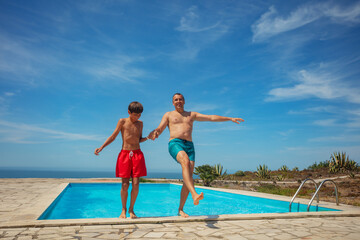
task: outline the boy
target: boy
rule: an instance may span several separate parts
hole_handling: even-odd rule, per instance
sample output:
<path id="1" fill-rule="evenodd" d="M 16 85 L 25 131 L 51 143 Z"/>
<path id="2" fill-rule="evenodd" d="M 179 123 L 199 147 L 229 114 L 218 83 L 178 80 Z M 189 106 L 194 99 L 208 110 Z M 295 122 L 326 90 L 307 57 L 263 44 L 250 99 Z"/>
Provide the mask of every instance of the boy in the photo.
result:
<path id="1" fill-rule="evenodd" d="M 131 200 L 129 210 L 130 218 L 137 218 L 134 212 L 134 206 L 139 190 L 139 178 L 147 175 L 147 173 L 144 156 L 140 148 L 140 142 L 143 142 L 149 139 L 149 137 L 143 138 L 142 136 L 143 122 L 139 121 L 143 108 L 142 104 L 138 102 L 131 102 L 128 108 L 129 117 L 120 119 L 114 131 L 101 147 L 95 150 L 95 154 L 97 155 L 108 145 L 113 142 L 119 133 L 120 131 L 123 140 L 122 149 L 118 156 L 116 168 L 116 177 L 121 177 L 122 179 L 121 197 L 122 205 L 122 210 L 120 218 L 126 218 L 126 206 L 128 194 L 129 182 L 130 177 L 132 177 L 132 183 Z"/>

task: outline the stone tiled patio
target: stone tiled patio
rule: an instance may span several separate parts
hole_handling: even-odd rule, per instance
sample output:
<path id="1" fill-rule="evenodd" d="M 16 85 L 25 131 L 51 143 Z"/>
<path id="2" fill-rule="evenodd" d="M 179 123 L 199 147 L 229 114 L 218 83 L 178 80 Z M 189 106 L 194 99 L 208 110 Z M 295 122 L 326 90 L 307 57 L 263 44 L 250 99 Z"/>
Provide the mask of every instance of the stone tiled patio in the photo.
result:
<path id="1" fill-rule="evenodd" d="M 261 214 L 244 214 L 220 216 L 216 217 L 206 216 L 183 219 L 179 217 L 126 219 L 127 220 L 113 219 L 53 220 L 36 220 L 38 217 L 69 182 L 86 182 L 99 180 L 79 179 L 0 179 L 0 239 L 81 239 L 85 240 L 96 239 L 359 239 L 360 233 L 360 208 L 348 206 L 339 206 L 344 210 L 340 212 L 311 213 Z M 275 198 L 285 199 L 285 197 L 276 196 Z M 248 193 L 256 195 L 258 193 Z"/>

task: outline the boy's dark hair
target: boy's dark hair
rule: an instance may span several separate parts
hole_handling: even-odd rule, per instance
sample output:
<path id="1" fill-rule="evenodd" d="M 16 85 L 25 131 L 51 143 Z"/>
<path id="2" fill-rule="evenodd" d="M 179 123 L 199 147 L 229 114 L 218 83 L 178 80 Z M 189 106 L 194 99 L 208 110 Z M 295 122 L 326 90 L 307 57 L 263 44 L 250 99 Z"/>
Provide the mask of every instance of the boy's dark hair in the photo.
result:
<path id="1" fill-rule="evenodd" d="M 131 102 L 128 107 L 128 109 L 130 112 L 131 113 L 141 113 L 143 112 L 143 108 L 142 104 L 136 101 L 132 102 Z"/>
<path id="2" fill-rule="evenodd" d="M 179 93 L 175 93 L 172 98 L 173 99 L 175 95 L 181 95 L 182 96 L 184 101 L 185 101 L 185 99 L 183 95 L 184 94 Z"/>

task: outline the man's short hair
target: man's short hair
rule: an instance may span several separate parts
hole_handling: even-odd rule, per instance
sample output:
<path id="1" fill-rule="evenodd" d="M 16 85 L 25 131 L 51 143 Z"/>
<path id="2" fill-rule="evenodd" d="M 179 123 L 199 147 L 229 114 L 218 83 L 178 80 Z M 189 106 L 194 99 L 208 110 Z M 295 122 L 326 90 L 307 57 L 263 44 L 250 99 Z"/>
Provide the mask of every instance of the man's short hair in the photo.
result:
<path id="1" fill-rule="evenodd" d="M 182 96 L 184 101 L 185 101 L 185 99 L 183 95 L 184 94 L 179 93 L 175 93 L 172 98 L 173 99 L 175 95 L 181 95 Z"/>
<path id="2" fill-rule="evenodd" d="M 131 113 L 141 113 L 143 112 L 143 108 L 142 104 L 136 101 L 132 102 L 131 102 L 128 107 L 128 109 L 130 112 Z"/>

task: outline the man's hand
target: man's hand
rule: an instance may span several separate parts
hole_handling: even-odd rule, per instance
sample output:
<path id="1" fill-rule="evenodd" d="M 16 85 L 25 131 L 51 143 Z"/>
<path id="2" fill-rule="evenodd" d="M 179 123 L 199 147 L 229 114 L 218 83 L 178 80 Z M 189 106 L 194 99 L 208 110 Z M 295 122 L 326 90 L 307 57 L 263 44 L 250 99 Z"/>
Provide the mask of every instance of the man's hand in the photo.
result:
<path id="1" fill-rule="evenodd" d="M 231 118 L 231 121 L 238 124 L 241 122 L 244 122 L 244 119 L 240 118 Z"/>
<path id="2" fill-rule="evenodd" d="M 148 138 L 152 140 L 156 140 L 154 139 L 158 138 L 159 134 L 157 130 L 153 130 L 149 135 Z"/>
<path id="3" fill-rule="evenodd" d="M 104 149 L 101 147 L 99 148 L 97 148 L 94 153 L 96 154 L 94 155 L 99 155 L 99 153 Z"/>

